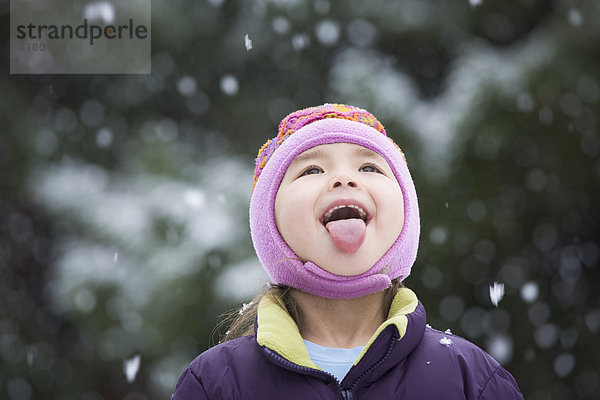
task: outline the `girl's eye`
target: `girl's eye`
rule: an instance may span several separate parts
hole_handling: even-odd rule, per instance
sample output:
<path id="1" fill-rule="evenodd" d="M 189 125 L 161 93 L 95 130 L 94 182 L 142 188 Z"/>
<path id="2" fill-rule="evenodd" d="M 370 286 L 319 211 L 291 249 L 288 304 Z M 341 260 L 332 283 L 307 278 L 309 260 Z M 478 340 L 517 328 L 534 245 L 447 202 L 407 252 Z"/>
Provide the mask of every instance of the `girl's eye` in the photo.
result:
<path id="1" fill-rule="evenodd" d="M 302 172 L 300 176 L 310 175 L 323 173 L 323 171 L 320 167 L 316 166 L 309 166 Z"/>
<path id="2" fill-rule="evenodd" d="M 368 172 L 381 173 L 381 171 L 375 166 L 371 164 L 367 164 L 363 166 L 358 170 L 364 172 Z"/>

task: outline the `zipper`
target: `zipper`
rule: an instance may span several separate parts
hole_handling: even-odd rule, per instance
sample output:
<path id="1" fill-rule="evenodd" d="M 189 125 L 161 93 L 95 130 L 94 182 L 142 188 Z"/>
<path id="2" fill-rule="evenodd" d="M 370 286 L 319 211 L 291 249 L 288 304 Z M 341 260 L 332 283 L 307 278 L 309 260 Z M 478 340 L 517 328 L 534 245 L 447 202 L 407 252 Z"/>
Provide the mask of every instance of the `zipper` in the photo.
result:
<path id="1" fill-rule="evenodd" d="M 320 375 L 324 375 L 328 377 L 331 381 L 335 382 L 339 392 L 342 397 L 342 400 L 349 400 L 353 399 L 351 391 L 347 389 L 342 389 L 340 381 L 333 375 L 325 371 L 319 370 L 313 368 L 301 366 L 290 361 L 285 358 L 274 351 L 264 346 L 262 346 L 264 352 L 278 363 L 286 366 L 292 369 L 305 372 L 309 372 L 312 376 Z"/>
<path id="2" fill-rule="evenodd" d="M 390 355 L 397 341 L 395 332 L 393 333 L 387 350 L 384 356 L 376 363 L 364 372 L 356 379 L 348 390 L 344 390 L 349 393 L 348 394 L 349 397 L 344 397 L 344 400 L 349 400 L 353 399 L 353 393 L 357 388 L 359 383 L 375 369 L 381 365 Z"/>
<path id="3" fill-rule="evenodd" d="M 309 372 L 312 376 L 320 375 L 324 375 L 330 378 L 336 383 L 339 392 L 343 400 L 354 400 L 353 392 L 358 388 L 358 384 L 376 368 L 382 364 L 392 352 L 393 348 L 397 341 L 395 332 L 391 338 L 388 348 L 384 356 L 377 362 L 359 376 L 353 383 L 349 389 L 343 389 L 339 380 L 334 376 L 327 372 L 308 367 L 301 366 L 290 361 L 267 347 L 262 346 L 264 352 L 270 357 L 280 364 L 282 364 L 294 370 Z"/>
<path id="4" fill-rule="evenodd" d="M 335 380 L 339 387 L 339 382 L 335 376 L 324 371 L 308 367 L 301 366 L 288 360 L 276 352 L 272 350 L 267 347 L 263 346 L 263 351 L 268 355 L 279 363 L 296 370 L 300 371 L 309 372 L 313 375 L 317 375 L 318 374 L 327 376 Z"/>

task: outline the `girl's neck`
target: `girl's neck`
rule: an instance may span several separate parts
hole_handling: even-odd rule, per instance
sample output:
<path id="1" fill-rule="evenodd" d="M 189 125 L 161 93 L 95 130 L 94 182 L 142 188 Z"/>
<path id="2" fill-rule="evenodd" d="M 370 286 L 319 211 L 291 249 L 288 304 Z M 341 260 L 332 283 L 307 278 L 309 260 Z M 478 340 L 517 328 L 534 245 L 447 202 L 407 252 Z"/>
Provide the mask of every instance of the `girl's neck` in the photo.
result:
<path id="1" fill-rule="evenodd" d="M 305 339 L 322 346 L 341 348 L 350 348 L 366 345 L 379 326 L 384 322 L 388 311 L 385 302 L 385 291 L 353 299 L 330 299 L 317 296 L 296 290 L 293 290 L 291 294 L 302 313 L 302 322 L 299 327 L 301 335 Z"/>

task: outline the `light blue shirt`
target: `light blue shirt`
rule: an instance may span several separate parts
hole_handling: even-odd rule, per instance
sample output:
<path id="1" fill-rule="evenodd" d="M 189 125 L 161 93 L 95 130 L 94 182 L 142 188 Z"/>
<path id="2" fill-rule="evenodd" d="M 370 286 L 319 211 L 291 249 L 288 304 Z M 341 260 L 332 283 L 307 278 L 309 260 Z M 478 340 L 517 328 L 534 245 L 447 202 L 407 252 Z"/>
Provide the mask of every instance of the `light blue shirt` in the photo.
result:
<path id="1" fill-rule="evenodd" d="M 338 381 L 341 382 L 352 366 L 364 348 L 364 346 L 361 346 L 350 349 L 324 347 L 306 340 L 304 340 L 307 350 L 312 361 L 323 370 L 335 376 Z"/>

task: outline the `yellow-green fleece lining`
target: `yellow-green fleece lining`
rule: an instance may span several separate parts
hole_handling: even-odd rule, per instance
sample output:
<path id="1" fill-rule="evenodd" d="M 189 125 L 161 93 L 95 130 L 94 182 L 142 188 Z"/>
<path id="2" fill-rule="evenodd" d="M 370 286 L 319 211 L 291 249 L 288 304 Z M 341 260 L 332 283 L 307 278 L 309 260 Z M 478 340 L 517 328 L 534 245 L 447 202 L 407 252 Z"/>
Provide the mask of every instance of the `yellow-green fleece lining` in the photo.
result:
<path id="1" fill-rule="evenodd" d="M 276 303 L 271 296 L 264 296 L 260 302 L 258 308 L 258 322 L 257 341 L 259 345 L 268 347 L 290 361 L 298 365 L 315 369 L 322 370 L 311 360 L 305 345 L 303 339 L 295 322 L 283 306 Z"/>
<path id="2" fill-rule="evenodd" d="M 265 296 L 258 305 L 258 322 L 257 341 L 259 345 L 268 347 L 295 364 L 306 367 L 321 370 L 310 358 L 302 337 L 296 324 L 287 311 L 269 296 Z M 377 330 L 366 345 L 354 365 L 358 363 L 379 334 L 388 326 L 392 324 L 396 325 L 401 339 L 406 331 L 408 320 L 406 315 L 415 311 L 418 301 L 414 292 L 407 288 L 400 288 L 394 298 L 388 313 L 388 318 Z"/>
<path id="3" fill-rule="evenodd" d="M 411 290 L 407 288 L 400 288 L 393 300 L 388 313 L 388 319 L 383 324 L 382 323 L 366 345 L 354 364 L 355 366 L 360 361 L 368 349 L 382 331 L 388 326 L 392 324 L 396 325 L 399 333 L 399 340 L 403 337 L 406 332 L 408 321 L 406 315 L 414 312 L 418 304 L 418 300 L 415 293 Z"/>

